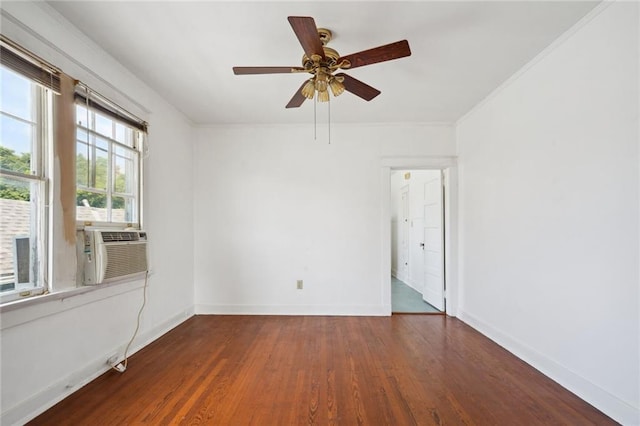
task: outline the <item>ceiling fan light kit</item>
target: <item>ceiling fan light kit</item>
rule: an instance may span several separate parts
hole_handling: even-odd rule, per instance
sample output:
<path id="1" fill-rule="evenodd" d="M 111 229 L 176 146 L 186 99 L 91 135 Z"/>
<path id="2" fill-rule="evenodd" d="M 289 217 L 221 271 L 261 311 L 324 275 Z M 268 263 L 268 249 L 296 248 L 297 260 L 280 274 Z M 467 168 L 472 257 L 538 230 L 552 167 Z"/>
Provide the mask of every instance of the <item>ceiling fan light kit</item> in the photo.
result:
<path id="1" fill-rule="evenodd" d="M 288 20 L 304 51 L 301 67 L 233 67 L 233 71 L 237 75 L 287 73 L 295 73 L 306 72 L 313 76 L 303 83 L 286 106 L 286 108 L 296 108 L 301 106 L 304 100 L 316 98 L 320 102 L 328 102 L 330 98 L 329 91 L 335 96 L 339 96 L 346 90 L 367 101 L 371 100 L 382 92 L 344 73 L 333 74 L 339 70 L 346 70 L 358 67 L 410 56 L 411 52 L 407 40 L 399 41 L 342 57 L 336 50 L 326 46 L 332 37 L 331 31 L 324 28 L 317 28 L 313 18 L 290 16 Z"/>

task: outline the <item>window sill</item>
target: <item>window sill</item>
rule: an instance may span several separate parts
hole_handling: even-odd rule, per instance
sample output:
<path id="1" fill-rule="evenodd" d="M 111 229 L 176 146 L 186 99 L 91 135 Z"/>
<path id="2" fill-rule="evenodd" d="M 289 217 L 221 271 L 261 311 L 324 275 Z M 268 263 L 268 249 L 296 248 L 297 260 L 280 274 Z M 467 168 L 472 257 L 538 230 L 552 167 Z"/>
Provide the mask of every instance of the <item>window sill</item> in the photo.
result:
<path id="1" fill-rule="evenodd" d="M 144 286 L 144 275 L 123 280 L 92 286 L 85 286 L 31 297 L 10 302 L 0 305 L 0 330 L 6 329 L 88 304 L 136 290 Z"/>

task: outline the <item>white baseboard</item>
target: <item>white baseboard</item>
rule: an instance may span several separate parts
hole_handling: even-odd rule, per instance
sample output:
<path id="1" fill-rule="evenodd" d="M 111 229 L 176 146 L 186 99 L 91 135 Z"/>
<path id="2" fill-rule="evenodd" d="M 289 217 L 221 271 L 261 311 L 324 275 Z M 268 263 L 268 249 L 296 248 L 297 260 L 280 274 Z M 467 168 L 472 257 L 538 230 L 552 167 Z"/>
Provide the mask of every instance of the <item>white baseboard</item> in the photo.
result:
<path id="1" fill-rule="evenodd" d="M 110 368 L 105 361 L 109 355 L 105 354 L 82 366 L 56 382 L 44 390 L 21 402 L 15 406 L 2 412 L 0 419 L 0 425 L 22 425 L 45 411 L 104 373 Z M 139 335 L 136 339 L 135 344 L 129 351 L 129 357 L 194 315 L 194 308 L 188 308 L 148 331 Z M 109 353 L 116 353 L 123 354 L 128 340 Z"/>
<path id="2" fill-rule="evenodd" d="M 409 278 L 408 276 L 403 274 L 399 272 L 396 272 L 396 274 L 394 274 L 395 278 L 396 278 L 401 281 L 405 283 L 407 283 L 407 282 Z"/>
<path id="3" fill-rule="evenodd" d="M 565 388 L 618 422 L 626 426 L 640 425 L 640 408 L 631 405 L 586 379 L 515 339 L 468 313 L 460 311 L 456 317 L 504 348 Z"/>
<path id="4" fill-rule="evenodd" d="M 324 315 L 347 316 L 390 316 L 392 307 L 383 305 L 350 305 L 346 306 L 326 305 L 229 305 L 203 304 L 196 304 L 195 309 L 195 315 L 214 315 L 218 314 L 237 315 L 303 315 L 320 316 Z"/>

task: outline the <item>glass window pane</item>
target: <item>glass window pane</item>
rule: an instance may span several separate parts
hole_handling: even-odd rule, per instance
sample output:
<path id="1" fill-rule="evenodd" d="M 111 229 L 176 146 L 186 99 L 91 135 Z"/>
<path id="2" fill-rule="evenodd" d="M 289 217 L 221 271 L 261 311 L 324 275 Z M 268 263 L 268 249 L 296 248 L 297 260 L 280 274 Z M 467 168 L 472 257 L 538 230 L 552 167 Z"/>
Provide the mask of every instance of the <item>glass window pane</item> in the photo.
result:
<path id="1" fill-rule="evenodd" d="M 77 220 L 86 221 L 108 221 L 107 206 L 107 194 L 78 189 L 77 192 L 77 197 L 76 208 L 77 214 L 76 216 Z"/>
<path id="2" fill-rule="evenodd" d="M 34 125 L 20 121 L 11 117 L 2 115 L 0 118 L 0 125 L 1 129 L 0 134 L 0 155 L 1 167 L 6 170 L 14 171 L 28 174 L 32 171 L 30 162 L 33 130 Z"/>
<path id="3" fill-rule="evenodd" d="M 115 140 L 123 144 L 130 145 L 128 146 L 132 145 L 128 141 L 127 134 L 131 133 L 131 129 L 117 122 L 115 124 Z"/>
<path id="4" fill-rule="evenodd" d="M 136 204 L 134 198 L 130 197 L 121 197 L 117 196 L 112 198 L 112 222 L 137 223 L 137 212 L 135 208 Z"/>
<path id="5" fill-rule="evenodd" d="M 95 115 L 95 130 L 96 132 L 111 138 L 113 137 L 113 120 L 110 119 L 97 113 Z"/>
<path id="6" fill-rule="evenodd" d="M 93 142 L 97 147 L 103 150 L 107 151 L 109 148 L 110 143 L 107 139 L 100 137 L 94 137 L 95 140 Z"/>
<path id="7" fill-rule="evenodd" d="M 29 183 L 19 180 L 8 177 L 2 176 L 0 179 L 0 198 L 4 199 L 22 201 L 30 201 L 31 197 L 31 188 Z M 2 215 L 3 217 L 6 215 Z"/>
<path id="8" fill-rule="evenodd" d="M 126 145 L 130 147 L 138 146 L 137 142 L 137 138 L 139 133 L 138 131 L 130 128 L 127 128 L 126 136 Z"/>
<path id="9" fill-rule="evenodd" d="M 88 155 L 88 151 L 89 145 L 81 142 L 77 142 L 76 171 L 76 183 L 83 186 L 88 187 L 89 185 L 89 172 Z"/>
<path id="10" fill-rule="evenodd" d="M 37 265 L 36 236 L 31 230 L 36 229 L 35 222 L 35 208 L 34 201 L 39 182 L 26 182 L 16 179 L 5 177 L 0 177 L 0 228 L 2 232 L 0 236 L 0 292 L 34 287 L 37 282 L 37 276 L 35 265 Z"/>
<path id="11" fill-rule="evenodd" d="M 77 128 L 76 133 L 76 138 L 77 140 L 82 142 L 87 143 L 89 142 L 89 136 L 87 131 L 80 128 Z"/>
<path id="12" fill-rule="evenodd" d="M 0 109 L 5 112 L 29 121 L 33 121 L 33 108 L 32 104 L 33 100 L 32 92 L 33 88 L 33 83 L 29 80 L 14 72 L 3 67 L 0 67 L 0 87 L 2 87 L 2 95 L 0 101 Z"/>
<path id="13" fill-rule="evenodd" d="M 96 149 L 95 152 L 95 181 L 93 187 L 97 189 L 107 190 L 108 184 L 108 174 L 109 170 L 108 163 L 108 154 L 106 150 Z"/>
<path id="14" fill-rule="evenodd" d="M 114 191 L 120 193 L 134 195 L 136 173 L 135 166 L 137 159 L 137 153 L 128 149 L 120 147 L 116 147 L 114 151 L 114 174 L 113 179 L 114 187 Z"/>
<path id="15" fill-rule="evenodd" d="M 76 104 L 76 123 L 81 126 L 87 128 L 88 128 L 88 124 L 87 124 L 89 119 L 87 115 L 87 109 L 83 106 L 79 104 Z"/>

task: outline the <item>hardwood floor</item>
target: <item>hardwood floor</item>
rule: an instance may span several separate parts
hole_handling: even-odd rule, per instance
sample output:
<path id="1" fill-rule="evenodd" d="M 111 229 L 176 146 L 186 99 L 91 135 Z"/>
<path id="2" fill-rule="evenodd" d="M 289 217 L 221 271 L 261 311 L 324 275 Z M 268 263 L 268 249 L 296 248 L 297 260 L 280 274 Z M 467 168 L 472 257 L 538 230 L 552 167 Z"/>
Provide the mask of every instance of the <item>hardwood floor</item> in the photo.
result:
<path id="1" fill-rule="evenodd" d="M 391 317 L 287 317 L 265 316 L 195 316 L 130 358 L 127 372 L 109 371 L 32 421 L 32 425 L 101 425 L 172 424 L 243 425 L 361 424 L 366 425 L 557 425 L 616 424 L 612 420 L 458 320 L 441 316 L 395 315 Z"/>

